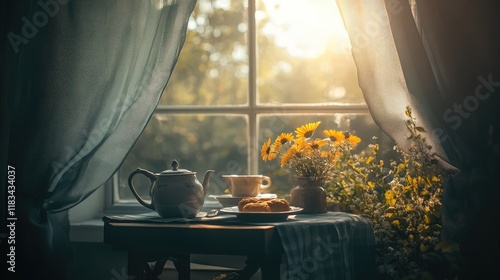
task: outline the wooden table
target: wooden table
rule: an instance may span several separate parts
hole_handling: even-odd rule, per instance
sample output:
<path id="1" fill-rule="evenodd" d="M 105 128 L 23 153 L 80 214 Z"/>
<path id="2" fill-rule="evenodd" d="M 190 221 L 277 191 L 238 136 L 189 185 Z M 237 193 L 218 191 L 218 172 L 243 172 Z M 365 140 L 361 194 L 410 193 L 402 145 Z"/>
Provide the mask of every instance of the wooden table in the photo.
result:
<path id="1" fill-rule="evenodd" d="M 263 279 L 274 280 L 284 277 L 288 279 L 351 279 L 356 280 L 373 279 L 376 274 L 374 253 L 374 235 L 372 223 L 368 219 L 358 215 L 340 212 L 329 212 L 321 214 L 298 214 L 282 222 L 257 222 L 242 221 L 233 215 L 221 215 L 209 218 L 205 217 L 189 219 L 176 218 L 164 219 L 153 212 L 134 215 L 104 216 L 104 242 L 110 244 L 115 250 L 124 250 L 128 252 L 128 260 L 129 274 L 139 279 L 156 279 L 162 272 L 166 260 L 173 260 L 180 279 L 190 279 L 190 254 L 247 255 L 247 264 L 240 272 L 240 279 L 249 279 L 260 268 Z M 282 255 L 286 264 L 287 269 L 281 273 L 280 268 Z M 156 263 L 152 268 L 148 263 Z"/>
<path id="2" fill-rule="evenodd" d="M 240 272 L 240 279 L 249 279 L 260 267 L 263 280 L 280 280 L 280 267 L 283 248 L 279 236 L 275 227 L 271 225 L 225 225 L 203 224 L 162 224 L 131 222 L 122 222 L 104 221 L 104 242 L 110 244 L 114 250 L 126 250 L 128 254 L 128 273 L 136 279 L 158 279 L 157 275 L 161 274 L 164 264 L 169 258 L 173 260 L 180 279 L 185 280 L 190 280 L 190 254 L 243 255 L 248 257 L 246 265 Z M 148 262 L 157 262 L 153 268 L 149 266 Z"/>

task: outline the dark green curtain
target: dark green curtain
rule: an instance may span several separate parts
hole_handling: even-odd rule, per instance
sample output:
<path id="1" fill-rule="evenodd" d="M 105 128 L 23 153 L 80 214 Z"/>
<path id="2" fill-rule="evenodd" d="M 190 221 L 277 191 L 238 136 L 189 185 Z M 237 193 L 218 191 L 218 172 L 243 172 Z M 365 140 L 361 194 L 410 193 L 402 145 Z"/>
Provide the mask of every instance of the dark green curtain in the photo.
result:
<path id="1" fill-rule="evenodd" d="M 185 40 L 188 19 L 195 5 L 196 0 L 154 0 L 144 1 L 122 0 L 43 0 L 39 1 L 3 1 L 1 24 L 2 35 L 1 72 L 1 170 L 2 202 L 6 202 L 10 183 L 7 179 L 7 166 L 15 167 L 15 211 L 11 216 L 2 205 L 2 233 L 6 232 L 7 217 L 16 218 L 16 279 L 65 279 L 65 263 L 70 256 L 67 210 L 82 201 L 107 180 L 116 171 L 144 128 L 157 104 L 171 74 Z"/>
<path id="2" fill-rule="evenodd" d="M 470 1 L 464 0 L 337 0 L 350 36 L 361 88 L 371 113 L 378 126 L 405 148 L 407 142 L 404 108 L 410 105 L 417 120 L 428 132 L 425 136 L 432 147 L 433 155 L 448 172 L 450 177 L 445 183 L 445 193 L 443 198 L 442 221 L 443 226 L 442 237 L 459 243 L 466 262 L 463 272 L 464 279 L 489 279 L 500 274 L 500 243 L 495 230 L 497 217 L 500 213 L 500 165 L 498 159 L 500 155 L 500 21 L 500 2 L 487 0 Z"/>

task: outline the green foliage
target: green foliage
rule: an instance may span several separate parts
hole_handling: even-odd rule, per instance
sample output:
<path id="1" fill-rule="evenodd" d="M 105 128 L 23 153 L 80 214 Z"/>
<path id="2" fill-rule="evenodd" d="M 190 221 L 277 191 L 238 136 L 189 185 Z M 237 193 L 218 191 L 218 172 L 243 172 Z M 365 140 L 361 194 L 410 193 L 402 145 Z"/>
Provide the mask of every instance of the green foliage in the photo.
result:
<path id="1" fill-rule="evenodd" d="M 380 158 L 378 144 L 370 145 L 368 150 L 355 154 L 346 151 L 338 162 L 336 175 L 326 188 L 328 195 L 329 209 L 344 211 L 361 215 L 370 219 L 373 223 L 375 238 L 375 247 L 378 268 L 384 279 L 403 279 L 406 275 L 410 279 L 442 279 L 443 275 L 456 275 L 456 268 L 458 247 L 448 241 L 443 243 L 440 238 L 441 228 L 441 214 L 444 173 L 430 156 L 431 149 L 422 134 L 426 130 L 417 126 L 408 107 L 406 113 L 408 117 L 406 124 L 410 134 L 407 141 L 411 141 L 411 148 L 406 152 L 395 146 L 394 150 L 398 156 L 389 160 Z"/>

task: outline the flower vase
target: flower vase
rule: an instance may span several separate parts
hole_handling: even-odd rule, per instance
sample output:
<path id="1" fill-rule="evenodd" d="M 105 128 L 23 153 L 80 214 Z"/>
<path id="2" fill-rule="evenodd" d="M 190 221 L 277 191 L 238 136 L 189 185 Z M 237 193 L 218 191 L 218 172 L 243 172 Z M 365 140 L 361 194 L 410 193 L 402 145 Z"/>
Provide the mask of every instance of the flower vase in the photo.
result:
<path id="1" fill-rule="evenodd" d="M 323 187 L 325 182 L 324 180 L 318 180 L 313 178 L 307 177 L 297 177 L 297 186 L 291 190 L 290 195 L 290 205 L 303 208 L 302 213 L 308 214 L 327 213 L 326 193 Z"/>

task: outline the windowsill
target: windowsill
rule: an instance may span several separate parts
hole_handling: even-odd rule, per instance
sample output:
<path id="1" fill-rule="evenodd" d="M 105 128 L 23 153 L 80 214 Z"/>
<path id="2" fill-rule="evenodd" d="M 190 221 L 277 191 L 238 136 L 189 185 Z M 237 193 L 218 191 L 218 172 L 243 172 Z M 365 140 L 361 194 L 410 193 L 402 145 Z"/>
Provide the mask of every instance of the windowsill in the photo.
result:
<path id="1" fill-rule="evenodd" d="M 103 228 L 104 222 L 100 219 L 94 218 L 96 219 L 83 220 L 85 221 L 71 223 L 70 228 L 70 240 L 73 242 L 82 242 L 103 243 Z"/>

